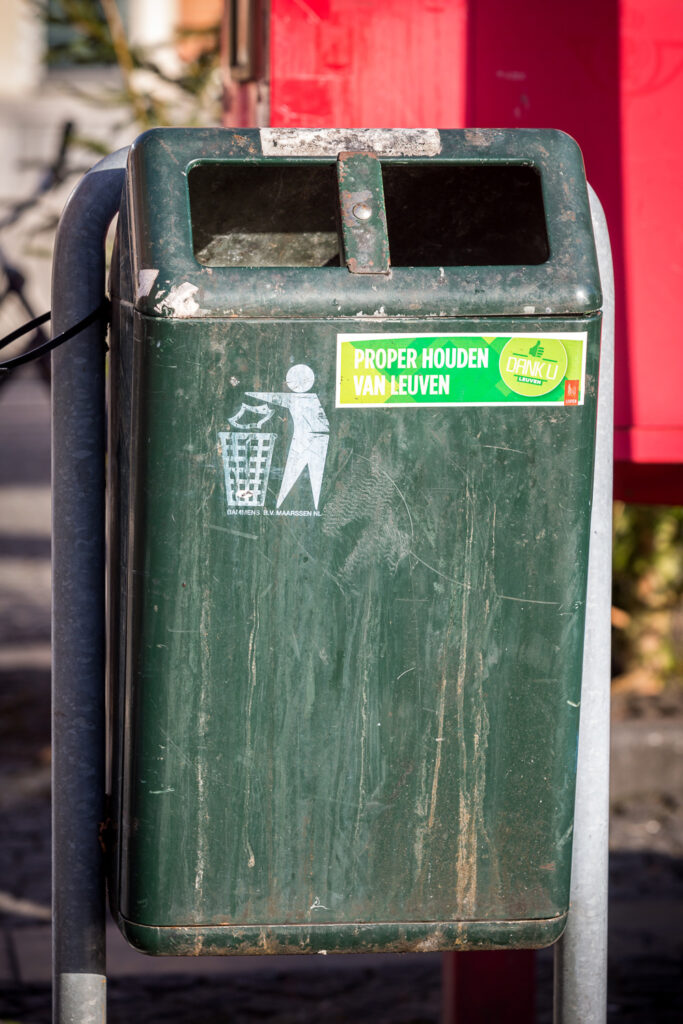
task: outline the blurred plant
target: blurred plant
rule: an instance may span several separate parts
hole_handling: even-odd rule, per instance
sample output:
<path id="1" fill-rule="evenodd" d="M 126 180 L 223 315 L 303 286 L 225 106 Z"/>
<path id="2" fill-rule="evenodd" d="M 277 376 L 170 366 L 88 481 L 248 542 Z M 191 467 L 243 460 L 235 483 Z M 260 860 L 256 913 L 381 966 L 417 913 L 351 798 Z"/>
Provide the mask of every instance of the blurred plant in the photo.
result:
<path id="1" fill-rule="evenodd" d="M 617 502 L 615 506 L 614 535 L 613 616 L 614 633 L 613 656 L 616 688 L 656 693 L 672 682 L 683 683 L 683 507 L 633 505 Z"/>
<path id="2" fill-rule="evenodd" d="M 87 94 L 72 85 L 82 98 L 95 102 L 105 101 L 112 105 L 125 105 L 140 130 L 181 122 L 185 124 L 220 123 L 221 92 L 220 55 L 220 24 L 179 30 L 173 46 L 165 51 L 131 45 L 116 0 L 33 0 L 53 37 L 46 57 L 48 64 L 60 66 L 114 65 L 118 68 L 122 85 L 108 96 Z"/>

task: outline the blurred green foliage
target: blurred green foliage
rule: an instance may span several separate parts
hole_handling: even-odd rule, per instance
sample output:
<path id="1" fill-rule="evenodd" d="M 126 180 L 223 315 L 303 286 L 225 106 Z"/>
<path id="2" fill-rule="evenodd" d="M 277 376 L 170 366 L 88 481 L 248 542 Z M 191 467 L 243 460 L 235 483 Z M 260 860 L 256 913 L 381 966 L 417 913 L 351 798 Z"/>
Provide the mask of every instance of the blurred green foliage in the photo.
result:
<path id="1" fill-rule="evenodd" d="M 639 505 L 616 502 L 615 506 L 613 574 L 614 634 L 613 659 L 615 675 L 633 679 L 634 688 L 642 687 L 652 692 L 674 683 L 683 684 L 683 507 Z"/>
<path id="2" fill-rule="evenodd" d="M 48 42 L 45 58 L 49 65 L 64 68 L 116 66 L 121 74 L 122 88 L 107 101 L 127 106 L 140 130 L 176 123 L 189 124 L 220 121 L 220 25 L 196 30 L 186 29 L 178 32 L 176 42 L 186 43 L 194 38 L 201 44 L 185 50 L 193 57 L 175 61 L 174 73 L 169 73 L 168 63 L 143 47 L 131 45 L 128 36 L 127 9 L 135 0 L 79 0 L 32 0 L 47 28 Z M 90 96 L 93 101 L 102 101 L 102 96 Z"/>
<path id="3" fill-rule="evenodd" d="M 105 16 L 99 0 L 34 0 L 34 5 L 38 10 L 47 29 L 48 47 L 45 54 L 47 63 L 51 66 L 64 67 L 87 65 L 103 65 L 115 63 L 116 58 Z"/>

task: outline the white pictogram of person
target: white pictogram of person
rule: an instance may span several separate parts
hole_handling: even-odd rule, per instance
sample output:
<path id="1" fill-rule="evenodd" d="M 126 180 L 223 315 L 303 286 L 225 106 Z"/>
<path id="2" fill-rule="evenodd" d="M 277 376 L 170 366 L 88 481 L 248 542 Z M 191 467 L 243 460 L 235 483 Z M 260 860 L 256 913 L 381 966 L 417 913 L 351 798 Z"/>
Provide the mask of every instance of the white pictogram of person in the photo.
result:
<path id="1" fill-rule="evenodd" d="M 315 510 L 318 506 L 329 440 L 329 423 L 317 394 L 309 392 L 316 378 L 311 368 L 305 364 L 297 364 L 289 369 L 285 381 L 291 392 L 275 393 L 245 393 L 250 397 L 287 408 L 292 419 L 293 431 L 276 506 L 279 508 L 305 469 L 308 468 Z"/>

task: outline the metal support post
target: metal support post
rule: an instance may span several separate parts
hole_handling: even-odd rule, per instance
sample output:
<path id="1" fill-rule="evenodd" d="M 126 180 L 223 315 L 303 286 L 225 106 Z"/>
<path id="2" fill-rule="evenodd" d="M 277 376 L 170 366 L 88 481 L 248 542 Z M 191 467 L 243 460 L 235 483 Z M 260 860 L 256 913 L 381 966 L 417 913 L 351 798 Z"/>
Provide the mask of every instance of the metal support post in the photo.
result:
<path id="1" fill-rule="evenodd" d="M 105 884 L 99 830 L 104 818 L 105 762 L 105 534 L 105 473 L 104 326 L 98 321 L 52 355 L 52 610 L 53 892 L 53 1020 L 58 1024 L 101 1024 L 106 1018 L 105 934 Z M 127 154 L 125 148 L 103 159 L 82 178 L 67 203 L 57 232 L 53 268 L 52 321 L 55 334 L 71 326 L 101 305 L 105 283 L 105 235 L 119 207 Z"/>
<path id="2" fill-rule="evenodd" d="M 556 1024 L 600 1024 L 606 1020 L 609 767 L 610 638 L 612 522 L 614 319 L 614 283 L 609 237 L 604 212 L 593 190 L 589 191 L 603 295 L 603 320 L 597 413 L 597 433 L 589 557 L 585 639 L 574 828 L 570 907 L 567 927 L 555 950 L 554 1017 Z"/>

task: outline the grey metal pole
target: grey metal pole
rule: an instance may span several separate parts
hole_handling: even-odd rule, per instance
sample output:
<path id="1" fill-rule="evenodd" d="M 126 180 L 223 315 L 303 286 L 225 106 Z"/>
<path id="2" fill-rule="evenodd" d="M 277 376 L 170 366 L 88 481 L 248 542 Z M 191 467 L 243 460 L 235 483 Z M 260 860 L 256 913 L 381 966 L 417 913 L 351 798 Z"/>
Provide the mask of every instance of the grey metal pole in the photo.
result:
<path id="1" fill-rule="evenodd" d="M 53 1001 L 54 1024 L 102 1024 L 106 1018 L 104 869 L 99 830 L 104 818 L 105 760 L 105 575 L 105 540 L 104 475 L 105 471 L 104 328 L 98 321 L 52 354 L 52 681 Z M 105 291 L 105 234 L 119 207 L 127 154 L 126 148 L 103 159 L 82 178 L 67 203 L 57 233 L 53 262 L 52 321 L 54 333 L 63 331 L 99 306 Z"/>
<path id="2" fill-rule="evenodd" d="M 554 1017 L 556 1024 L 600 1024 L 606 1020 L 609 775 L 610 639 L 612 522 L 614 322 L 614 281 L 609 237 L 603 209 L 593 190 L 589 192 L 603 294 L 603 321 L 597 414 L 596 455 L 589 558 L 586 621 L 574 829 L 570 906 L 567 928 L 555 949 Z"/>

